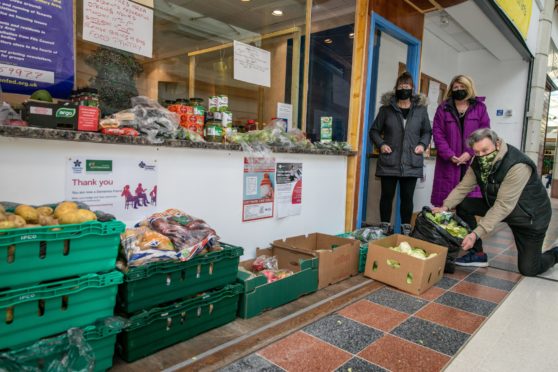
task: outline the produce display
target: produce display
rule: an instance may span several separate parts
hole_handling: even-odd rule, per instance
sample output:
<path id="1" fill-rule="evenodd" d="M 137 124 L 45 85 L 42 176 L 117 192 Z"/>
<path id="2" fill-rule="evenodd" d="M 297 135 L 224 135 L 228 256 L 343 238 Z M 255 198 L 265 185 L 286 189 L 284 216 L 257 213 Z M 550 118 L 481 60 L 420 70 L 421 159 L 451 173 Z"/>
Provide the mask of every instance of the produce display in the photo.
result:
<path id="1" fill-rule="evenodd" d="M 367 243 L 373 240 L 381 239 L 386 237 L 381 228 L 377 227 L 364 227 L 366 228 L 361 228 L 347 234 L 348 236 L 358 240 L 363 243 Z"/>
<path id="2" fill-rule="evenodd" d="M 438 255 L 434 253 L 429 254 L 424 250 L 420 248 L 414 248 L 407 242 L 402 242 L 397 246 L 393 247 L 389 247 L 389 249 L 398 252 L 407 254 L 416 258 L 424 260 L 432 258 Z M 388 263 L 391 267 L 395 267 L 395 263 L 390 264 L 388 261 Z M 399 263 L 396 261 L 398 267 Z"/>
<path id="3" fill-rule="evenodd" d="M 0 204 L 0 229 L 30 228 L 35 227 L 60 225 L 69 224 L 78 224 L 89 221 L 93 221 L 98 219 L 97 214 L 85 208 L 79 208 L 78 204 L 74 202 L 65 201 L 53 206 L 47 205 L 36 208 L 28 205 L 17 205 L 12 213 L 6 212 L 6 208 Z"/>
<path id="4" fill-rule="evenodd" d="M 434 214 L 430 212 L 425 213 L 426 218 L 427 218 L 445 230 L 451 235 L 458 238 L 462 239 L 468 234 L 468 230 L 464 227 L 459 225 L 457 221 L 453 217 L 453 213 L 449 212 L 443 212 Z"/>
<path id="5" fill-rule="evenodd" d="M 120 264 L 120 268 L 140 266 L 152 262 L 172 260 L 188 261 L 205 249 L 209 251 L 220 250 L 216 245 L 218 237 L 215 231 L 203 220 L 196 218 L 176 209 L 169 209 L 161 213 L 156 213 L 137 224 L 136 228 L 126 230 L 121 239 L 122 255 L 127 262 Z"/>
<path id="6" fill-rule="evenodd" d="M 281 279 L 285 278 L 294 274 L 292 271 L 278 268 L 278 264 L 276 256 L 267 256 L 263 255 L 256 258 L 253 262 L 251 266 L 251 273 L 255 275 L 262 275 L 266 277 L 267 283 L 271 283 Z"/>

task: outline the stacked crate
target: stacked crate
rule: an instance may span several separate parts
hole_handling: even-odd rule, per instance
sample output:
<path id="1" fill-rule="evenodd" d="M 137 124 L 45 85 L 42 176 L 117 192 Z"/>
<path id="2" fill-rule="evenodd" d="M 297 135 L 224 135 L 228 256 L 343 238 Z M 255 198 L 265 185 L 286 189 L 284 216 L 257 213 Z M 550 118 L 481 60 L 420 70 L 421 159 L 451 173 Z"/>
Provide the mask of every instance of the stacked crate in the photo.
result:
<path id="1" fill-rule="evenodd" d="M 0 351 L 14 356 L 21 355 L 40 339 L 61 337 L 70 328 L 83 328 L 86 340 L 103 339 L 116 332 L 114 328 L 103 330 L 98 321 L 113 316 L 118 284 L 122 283 L 122 274 L 114 269 L 121 235 L 126 225 L 118 221 L 103 222 L 93 221 L 80 224 L 0 230 L 0 324 Z M 93 353 L 96 357 L 95 370 L 104 370 L 112 366 L 112 352 L 99 354 L 93 347 Z"/>
<path id="2" fill-rule="evenodd" d="M 119 286 L 117 305 L 118 312 L 129 320 L 128 327 L 119 335 L 117 350 L 120 356 L 126 361 L 131 362 L 149 355 L 157 351 L 232 321 L 236 318 L 239 296 L 242 291 L 242 286 L 235 283 L 238 271 L 239 260 L 243 253 L 243 248 L 220 242 L 221 250 L 216 250 L 197 256 L 186 262 L 174 261 L 155 262 L 142 266 L 130 268 L 124 275 L 124 282 Z"/>

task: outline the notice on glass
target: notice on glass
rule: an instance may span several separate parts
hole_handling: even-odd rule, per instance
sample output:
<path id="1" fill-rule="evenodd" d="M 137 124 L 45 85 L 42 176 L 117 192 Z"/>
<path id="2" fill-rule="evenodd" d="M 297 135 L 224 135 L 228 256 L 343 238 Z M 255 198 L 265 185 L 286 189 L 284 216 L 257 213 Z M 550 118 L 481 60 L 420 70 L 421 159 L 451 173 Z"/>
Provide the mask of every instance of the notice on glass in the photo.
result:
<path id="1" fill-rule="evenodd" d="M 153 9 L 148 8 L 131 1 L 125 0 L 83 0 L 83 39 L 88 41 L 122 50 L 151 58 L 153 46 Z"/>
<path id="2" fill-rule="evenodd" d="M 112 159 L 82 156 L 67 157 L 66 164 L 66 177 L 65 200 L 80 202 L 86 203 L 92 210 L 100 210 L 114 215 L 117 219 L 125 221 L 137 221 L 155 212 L 157 203 L 157 192 L 158 168 L 155 160 L 150 161 L 130 158 L 118 158 Z"/>
<path id="3" fill-rule="evenodd" d="M 0 5 L 0 84 L 4 92 L 23 94 L 29 95 L 39 89 L 48 89 L 52 96 L 58 98 L 66 98 L 70 95 L 74 82 L 74 43 L 73 20 L 73 0 L 37 0 L 33 1 L 13 0 L 1 0 Z"/>
<path id="4" fill-rule="evenodd" d="M 287 131 L 293 127 L 292 109 L 292 105 L 286 103 L 278 102 L 277 105 L 277 118 L 283 119 L 286 120 L 287 124 Z"/>
<path id="5" fill-rule="evenodd" d="M 274 214 L 275 173 L 275 158 L 244 158 L 243 205 L 243 211 L 242 220 L 243 222 L 272 218 Z"/>
<path id="6" fill-rule="evenodd" d="M 302 163 L 277 163 L 276 170 L 276 191 L 277 217 L 282 218 L 301 214 L 302 200 Z"/>
<path id="7" fill-rule="evenodd" d="M 430 121 L 433 121 L 437 109 L 439 96 L 440 94 L 440 83 L 434 81 L 430 81 L 429 84 L 428 99 L 429 97 L 428 113 Z"/>
<path id="8" fill-rule="evenodd" d="M 270 87 L 271 74 L 270 63 L 270 52 L 238 41 L 234 41 L 234 79 L 250 83 L 267 87 Z"/>

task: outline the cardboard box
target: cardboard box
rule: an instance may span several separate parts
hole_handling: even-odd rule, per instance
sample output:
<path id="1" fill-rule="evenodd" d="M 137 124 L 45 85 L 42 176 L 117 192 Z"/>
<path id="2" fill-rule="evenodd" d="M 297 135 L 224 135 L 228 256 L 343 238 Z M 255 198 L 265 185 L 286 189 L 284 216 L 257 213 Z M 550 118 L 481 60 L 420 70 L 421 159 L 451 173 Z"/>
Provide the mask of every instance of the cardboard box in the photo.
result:
<path id="1" fill-rule="evenodd" d="M 442 279 L 447 253 L 447 248 L 403 235 L 394 234 L 386 238 L 374 241 L 369 243 L 367 258 L 364 275 L 407 292 L 418 295 L 423 293 Z M 428 254 L 437 253 L 437 256 L 424 260 L 399 252 L 387 248 L 397 246 L 404 241 L 408 242 L 412 247 L 424 249 Z M 399 267 L 395 268 L 389 265 L 387 260 L 394 260 L 399 263 Z"/>
<path id="2" fill-rule="evenodd" d="M 256 256 L 276 256 L 279 269 L 291 270 L 295 274 L 268 284 L 267 279 L 263 274 L 252 278 L 250 273 L 240 270 L 237 275 L 238 280 L 244 287 L 244 293 L 240 296 L 239 312 L 239 316 L 243 318 L 250 318 L 270 309 L 278 307 L 293 301 L 302 296 L 316 291 L 318 287 L 318 259 L 310 254 L 280 249 L 272 247 L 265 249 L 256 249 Z M 241 262 L 240 266 L 249 271 L 250 271 L 254 259 Z"/>
<path id="3" fill-rule="evenodd" d="M 290 250 L 303 253 L 311 254 L 319 259 L 319 276 L 318 289 L 323 288 L 352 276 L 358 274 L 358 268 L 360 251 L 360 244 L 358 240 L 344 238 L 318 233 L 314 233 L 307 236 L 303 235 L 289 238 L 282 240 L 277 240 L 272 243 L 273 247 Z"/>
<path id="4" fill-rule="evenodd" d="M 67 129 L 76 129 L 78 121 L 78 105 L 75 103 L 53 103 L 31 100 L 23 103 L 22 119 L 29 123 L 30 126 L 46 128 Z"/>

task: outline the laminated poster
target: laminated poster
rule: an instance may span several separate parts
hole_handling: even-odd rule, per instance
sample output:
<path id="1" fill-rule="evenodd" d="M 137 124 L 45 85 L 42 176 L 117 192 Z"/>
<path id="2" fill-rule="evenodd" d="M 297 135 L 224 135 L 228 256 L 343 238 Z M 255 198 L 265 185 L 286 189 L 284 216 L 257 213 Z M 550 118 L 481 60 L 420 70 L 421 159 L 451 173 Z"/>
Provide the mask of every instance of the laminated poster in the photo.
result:
<path id="1" fill-rule="evenodd" d="M 271 81 L 270 52 L 235 40 L 233 44 L 234 54 L 234 79 L 250 83 L 267 87 L 270 87 Z"/>
<path id="2" fill-rule="evenodd" d="M 274 212 L 275 172 L 275 158 L 252 158 L 244 157 L 244 164 L 243 191 L 243 208 L 242 221 L 244 222 L 269 218 L 273 218 Z"/>
<path id="3" fill-rule="evenodd" d="M 277 184 L 276 189 L 277 217 L 282 218 L 301 214 L 302 200 L 302 163 L 277 163 L 276 180 Z"/>
<path id="4" fill-rule="evenodd" d="M 156 211 L 158 193 L 157 189 L 158 169 L 156 160 L 125 158 L 116 158 L 112 159 L 84 156 L 67 157 L 66 164 L 66 177 L 65 200 L 77 201 L 85 203 L 93 210 L 100 210 L 112 214 L 118 219 L 126 222 L 135 223 Z"/>
<path id="5" fill-rule="evenodd" d="M 39 89 L 47 89 L 54 98 L 67 98 L 70 94 L 74 84 L 74 42 L 73 19 L 73 0 L 0 0 L 0 91 L 28 95 Z"/>

